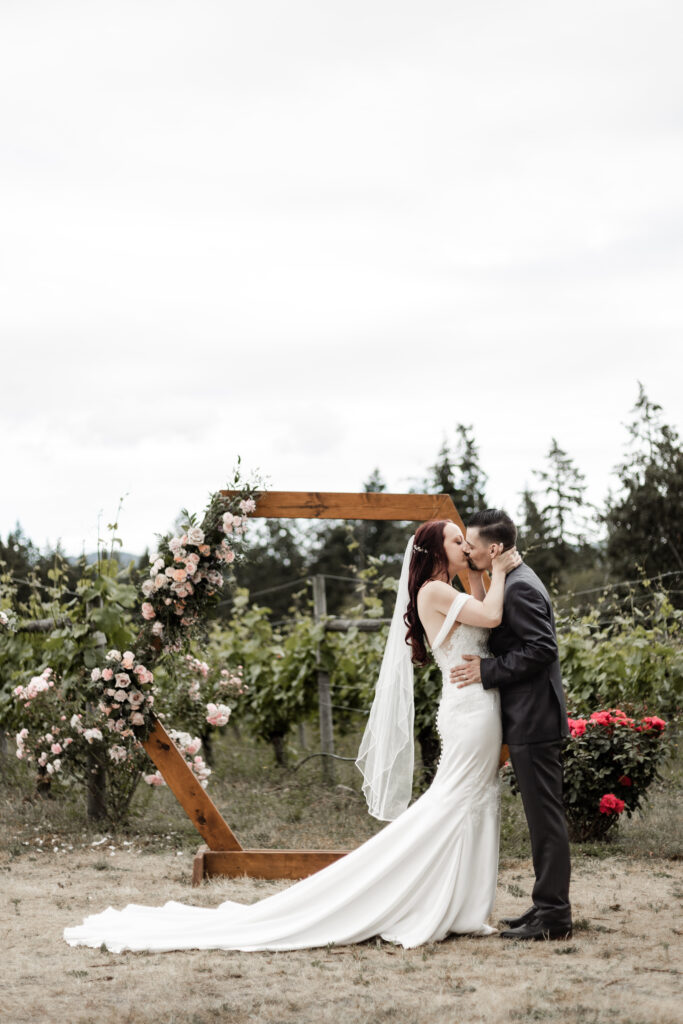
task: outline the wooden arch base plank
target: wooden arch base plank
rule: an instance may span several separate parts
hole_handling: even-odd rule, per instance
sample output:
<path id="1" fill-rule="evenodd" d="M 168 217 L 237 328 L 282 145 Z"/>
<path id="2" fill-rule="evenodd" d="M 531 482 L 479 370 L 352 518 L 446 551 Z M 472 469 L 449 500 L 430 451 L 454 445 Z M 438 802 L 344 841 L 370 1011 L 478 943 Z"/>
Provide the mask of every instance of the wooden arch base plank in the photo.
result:
<path id="1" fill-rule="evenodd" d="M 156 720 L 150 735 L 143 745 L 206 844 L 199 849 L 194 861 L 192 884 L 199 885 L 204 878 L 219 876 L 243 876 L 276 879 L 297 879 L 305 877 L 343 857 L 347 851 L 283 850 L 244 850 L 216 807 L 197 781 L 183 757 L 160 722 Z M 297 518 L 350 519 L 423 522 L 432 519 L 448 519 L 457 523 L 464 532 L 465 526 L 449 495 L 321 492 L 270 492 L 261 495 L 250 518 Z M 469 581 L 464 574 L 459 579 L 469 594 Z M 233 497 L 241 492 L 223 490 L 222 495 Z"/>
<path id="2" fill-rule="evenodd" d="M 306 877 L 343 856 L 344 852 L 330 851 L 244 850 L 236 837 L 205 790 L 200 785 L 180 752 L 158 719 L 143 746 L 206 844 L 200 848 L 194 859 L 192 885 L 199 885 L 204 878 L 219 875 L 235 877 L 245 875 L 252 877 L 297 879 Z"/>

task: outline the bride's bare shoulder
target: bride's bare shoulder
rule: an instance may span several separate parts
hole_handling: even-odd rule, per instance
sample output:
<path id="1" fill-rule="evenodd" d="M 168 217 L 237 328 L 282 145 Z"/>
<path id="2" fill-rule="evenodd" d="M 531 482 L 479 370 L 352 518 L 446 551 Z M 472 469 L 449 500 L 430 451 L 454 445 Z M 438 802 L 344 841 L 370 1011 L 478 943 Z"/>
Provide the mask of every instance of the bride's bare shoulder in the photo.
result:
<path id="1" fill-rule="evenodd" d="M 449 607 L 453 600 L 454 589 L 446 581 L 435 580 L 429 580 L 423 584 L 417 596 L 418 605 L 427 608 L 438 608 Z"/>

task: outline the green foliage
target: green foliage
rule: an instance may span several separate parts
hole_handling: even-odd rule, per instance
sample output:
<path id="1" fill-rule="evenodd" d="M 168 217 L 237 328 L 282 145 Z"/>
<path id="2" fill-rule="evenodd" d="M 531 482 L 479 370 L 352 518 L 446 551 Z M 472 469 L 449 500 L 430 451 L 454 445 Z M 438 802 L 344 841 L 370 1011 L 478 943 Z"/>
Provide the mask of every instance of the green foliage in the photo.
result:
<path id="1" fill-rule="evenodd" d="M 628 454 L 618 469 L 622 492 L 616 497 L 608 496 L 604 521 L 607 527 L 607 555 L 615 573 L 630 578 L 634 566 L 640 566 L 649 577 L 672 570 L 683 570 L 683 519 L 680 514 L 683 503 L 683 449 L 675 429 L 662 423 L 660 406 L 650 401 L 640 383 L 638 399 L 633 410 L 633 421 L 628 425 L 629 437 Z M 681 604 L 680 595 L 676 603 Z"/>
<path id="2" fill-rule="evenodd" d="M 572 708 L 584 710 L 598 706 L 628 704 L 643 706 L 650 711 L 672 716 L 680 710 L 683 687 L 683 612 L 675 609 L 665 592 L 657 592 L 653 594 L 652 609 L 646 613 L 634 606 L 629 614 L 599 607 L 580 618 L 569 617 L 558 622 L 558 640 L 564 685 Z"/>
<path id="3" fill-rule="evenodd" d="M 94 564 L 82 566 L 82 574 L 73 592 L 68 588 L 69 576 L 63 560 L 56 557 L 49 573 L 50 587 L 46 592 L 35 579 L 26 602 L 18 601 L 16 583 L 4 565 L 0 577 L 2 604 L 12 608 L 18 620 L 16 631 L 0 630 L 0 725 L 11 727 L 16 716 L 12 694 L 13 689 L 49 666 L 60 677 L 68 700 L 84 690 L 88 670 L 96 665 L 107 645 L 125 649 L 134 642 L 135 632 L 131 612 L 137 601 L 136 589 L 130 581 L 129 568 L 122 570 L 116 560 L 103 558 Z M 29 632 L 22 629 L 22 621 L 51 620 L 52 626 L 45 631 Z"/>
<path id="4" fill-rule="evenodd" d="M 322 627 L 314 623 L 312 617 L 298 617 L 285 634 L 275 629 L 269 620 L 267 608 L 249 604 L 248 593 L 240 588 L 236 593 L 230 625 L 225 630 L 215 625 L 212 631 L 207 658 L 210 664 L 218 662 L 232 666 L 243 666 L 245 693 L 237 698 L 238 720 L 255 735 L 272 744 L 279 762 L 284 760 L 284 739 L 292 726 L 306 718 L 313 710 L 317 696 L 316 655 L 317 645 L 322 636 Z"/>

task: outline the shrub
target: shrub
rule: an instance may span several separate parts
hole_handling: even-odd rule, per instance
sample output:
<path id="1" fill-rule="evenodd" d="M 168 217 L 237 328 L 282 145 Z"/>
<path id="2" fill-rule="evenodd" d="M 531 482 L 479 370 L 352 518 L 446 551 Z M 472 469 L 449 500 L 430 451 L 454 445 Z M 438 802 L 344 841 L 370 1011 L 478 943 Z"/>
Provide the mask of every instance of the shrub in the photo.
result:
<path id="1" fill-rule="evenodd" d="M 576 842 L 604 839 L 617 824 L 622 813 L 630 817 L 646 798 L 647 789 L 658 776 L 658 764 L 665 750 L 664 735 L 666 723 L 657 716 L 646 716 L 639 719 L 627 716 L 620 708 L 593 712 L 588 718 L 569 718 L 570 735 L 564 751 L 564 802 L 571 839 Z M 507 766 L 504 773 L 515 792 L 517 788 L 512 768 Z"/>

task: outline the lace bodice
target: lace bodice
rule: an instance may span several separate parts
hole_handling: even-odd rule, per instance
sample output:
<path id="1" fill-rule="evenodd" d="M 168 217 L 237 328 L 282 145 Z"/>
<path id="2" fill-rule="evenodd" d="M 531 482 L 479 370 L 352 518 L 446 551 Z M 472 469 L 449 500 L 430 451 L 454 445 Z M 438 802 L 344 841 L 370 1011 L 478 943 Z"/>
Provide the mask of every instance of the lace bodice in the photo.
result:
<path id="1" fill-rule="evenodd" d="M 434 657 L 442 672 L 446 673 L 453 667 L 461 661 L 464 654 L 477 655 L 482 658 L 491 657 L 487 644 L 488 638 L 488 629 L 462 624 L 453 630 L 449 637 L 438 645 L 433 651 Z"/>
<path id="2" fill-rule="evenodd" d="M 483 700 L 494 703 L 498 698 L 497 690 L 484 691 L 480 683 L 459 688 L 450 682 L 449 673 L 451 668 L 460 663 L 464 654 L 472 654 L 484 658 L 491 657 L 487 642 L 489 631 L 483 628 L 460 624 L 454 628 L 458 613 L 468 599 L 468 595 L 457 594 L 440 630 L 433 642 L 432 652 L 443 677 L 442 699 L 464 705 L 478 704 Z"/>

